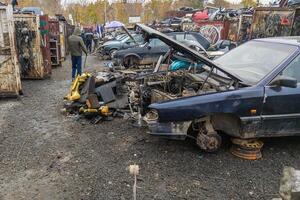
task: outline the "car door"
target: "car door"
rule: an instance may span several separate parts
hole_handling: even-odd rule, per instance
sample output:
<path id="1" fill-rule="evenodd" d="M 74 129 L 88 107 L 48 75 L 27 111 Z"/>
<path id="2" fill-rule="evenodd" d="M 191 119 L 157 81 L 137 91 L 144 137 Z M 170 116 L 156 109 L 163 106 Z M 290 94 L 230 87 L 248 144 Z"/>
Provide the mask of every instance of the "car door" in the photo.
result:
<path id="1" fill-rule="evenodd" d="M 154 63 L 158 60 L 159 56 L 163 55 L 168 51 L 169 47 L 164 43 L 161 40 L 157 39 L 153 39 L 148 43 L 150 44 L 147 44 L 145 48 L 146 48 L 145 54 L 141 57 L 143 57 L 143 63 L 145 64 L 149 64 Z"/>
<path id="2" fill-rule="evenodd" d="M 262 116 L 262 134 L 266 136 L 277 136 L 296 135 L 296 134 L 300 135 L 300 55 L 298 55 L 274 80 L 280 76 L 289 77 L 293 78 L 297 80 L 297 86 L 296 88 L 280 86 L 269 85 L 265 87 L 265 93 L 263 109 Z"/>
<path id="3" fill-rule="evenodd" d="M 124 43 L 123 48 L 124 49 L 126 49 L 132 47 L 136 44 L 133 39 L 130 38 Z"/>

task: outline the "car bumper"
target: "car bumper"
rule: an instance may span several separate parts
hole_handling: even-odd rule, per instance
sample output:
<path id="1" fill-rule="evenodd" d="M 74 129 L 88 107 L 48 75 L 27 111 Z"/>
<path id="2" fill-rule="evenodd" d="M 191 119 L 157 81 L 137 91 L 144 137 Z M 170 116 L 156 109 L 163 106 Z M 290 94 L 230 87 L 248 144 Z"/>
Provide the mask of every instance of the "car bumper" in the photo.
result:
<path id="1" fill-rule="evenodd" d="M 187 133 L 191 123 L 191 121 L 181 122 L 175 122 L 161 123 L 155 120 L 156 121 L 149 120 L 145 120 L 150 131 L 150 133 L 151 135 L 160 136 L 166 137 L 172 139 L 185 139 L 187 135 Z"/>

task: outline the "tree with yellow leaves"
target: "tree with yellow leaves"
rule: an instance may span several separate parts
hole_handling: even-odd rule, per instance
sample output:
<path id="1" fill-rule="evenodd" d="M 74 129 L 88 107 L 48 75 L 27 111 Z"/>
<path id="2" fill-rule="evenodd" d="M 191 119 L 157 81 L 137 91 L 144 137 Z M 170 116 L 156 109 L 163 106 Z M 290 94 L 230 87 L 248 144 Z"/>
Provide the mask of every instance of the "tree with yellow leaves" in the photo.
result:
<path id="1" fill-rule="evenodd" d="M 241 2 L 243 6 L 248 8 L 249 7 L 256 7 L 257 4 L 255 0 L 242 0 Z"/>

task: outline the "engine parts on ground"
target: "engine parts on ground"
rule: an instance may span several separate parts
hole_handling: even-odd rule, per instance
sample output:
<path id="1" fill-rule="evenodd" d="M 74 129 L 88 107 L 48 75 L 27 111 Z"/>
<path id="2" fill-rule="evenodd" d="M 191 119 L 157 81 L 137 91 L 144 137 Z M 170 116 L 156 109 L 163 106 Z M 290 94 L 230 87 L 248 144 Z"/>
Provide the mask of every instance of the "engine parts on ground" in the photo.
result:
<path id="1" fill-rule="evenodd" d="M 65 97 L 70 101 L 72 101 L 79 100 L 81 96 L 80 94 L 79 87 L 84 83 L 85 83 L 88 78 L 92 76 L 88 73 L 85 73 L 80 76 L 77 76 L 75 80 L 72 83 L 72 84 L 69 94 Z"/>
<path id="2" fill-rule="evenodd" d="M 0 26 L 2 27 L 0 30 L 0 97 L 15 97 L 20 94 L 22 89 L 20 77 L 20 71 L 19 66 L 17 62 L 17 56 L 16 52 L 15 41 L 13 15 L 13 10 L 11 5 L 6 6 L 0 6 Z"/>
<path id="3" fill-rule="evenodd" d="M 71 114 L 81 115 L 91 120 L 92 123 L 97 123 L 103 120 L 112 120 L 112 117 L 123 115 L 119 108 L 124 108 L 128 106 L 127 90 L 124 91 L 124 84 L 121 83 L 123 77 L 116 73 L 104 72 L 100 72 L 93 75 L 88 73 L 84 73 L 76 78 L 73 82 L 71 86 L 69 94 L 65 98 L 64 112 Z"/>
<path id="4" fill-rule="evenodd" d="M 249 140 L 244 139 L 232 138 L 232 140 L 231 140 L 233 144 L 230 150 L 231 153 L 237 157 L 249 160 L 256 160 L 262 158 L 262 155 L 261 150 L 263 146 L 263 142 L 257 139 L 247 139 Z"/>

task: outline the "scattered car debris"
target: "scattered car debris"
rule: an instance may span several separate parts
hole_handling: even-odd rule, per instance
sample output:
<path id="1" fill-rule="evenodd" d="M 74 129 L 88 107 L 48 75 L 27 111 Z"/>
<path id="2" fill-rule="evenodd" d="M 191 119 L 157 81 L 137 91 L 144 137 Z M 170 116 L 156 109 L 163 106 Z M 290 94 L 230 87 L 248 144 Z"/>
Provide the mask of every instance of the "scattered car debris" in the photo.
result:
<path id="1" fill-rule="evenodd" d="M 116 74 L 114 74 L 103 72 L 99 72 L 98 74 L 92 75 L 88 73 L 84 73 L 83 75 L 77 77 L 72 84 L 69 94 L 65 97 L 65 101 L 64 108 L 66 113 L 73 114 L 79 114 L 91 119 L 91 123 L 95 124 L 102 120 L 110 120 L 114 117 L 122 116 L 123 114 L 119 109 L 127 106 L 127 98 L 123 96 L 122 90 L 123 89 L 119 87 L 123 84 L 116 84 L 120 77 Z"/>

